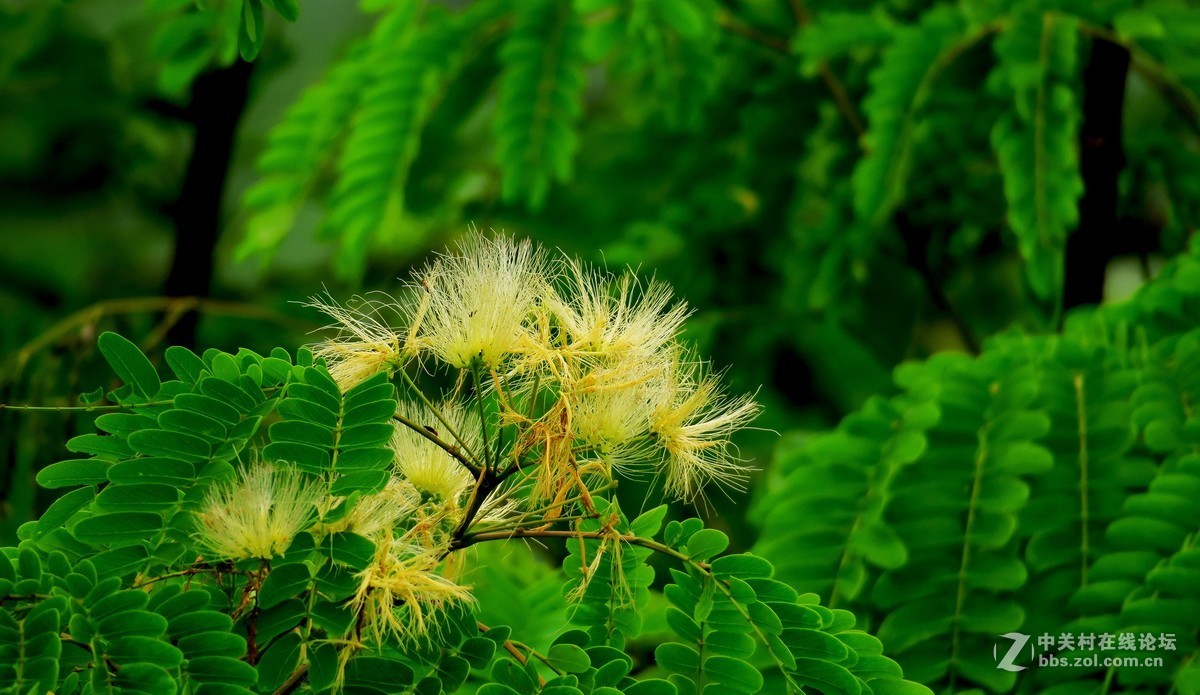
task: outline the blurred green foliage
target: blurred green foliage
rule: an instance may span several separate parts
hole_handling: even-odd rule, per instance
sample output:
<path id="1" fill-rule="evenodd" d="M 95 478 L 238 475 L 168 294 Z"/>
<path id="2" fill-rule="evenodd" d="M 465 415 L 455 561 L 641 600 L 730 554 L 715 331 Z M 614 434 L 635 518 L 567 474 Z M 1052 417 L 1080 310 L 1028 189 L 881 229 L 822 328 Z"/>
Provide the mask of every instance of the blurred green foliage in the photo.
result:
<path id="1" fill-rule="evenodd" d="M 772 434 L 751 433 L 742 448 L 762 469 L 763 511 L 822 451 L 789 447 L 855 411 L 837 433 L 863 418 L 887 420 L 914 385 L 890 378 L 896 365 L 946 351 L 1011 353 L 1025 338 L 988 339 L 1013 326 L 1035 335 L 1058 332 L 1069 308 L 1124 298 L 1187 245 L 1200 213 L 1200 8 L 1184 0 L 365 0 L 361 4 L 246 0 L 73 0 L 0 1 L 0 308 L 6 319 L 0 338 L 0 403 L 55 406 L 114 382 L 93 347 L 99 331 L 114 328 L 136 339 L 157 364 L 170 341 L 232 350 L 302 343 L 317 318 L 290 303 L 327 284 L 334 293 L 393 288 L 407 267 L 472 224 L 538 239 L 614 268 L 631 264 L 671 282 L 699 310 L 688 327 L 738 390 L 760 389 L 768 411 L 759 424 L 786 434 L 780 464 L 771 463 Z M 31 484 L 37 470 L 65 456 L 60 442 L 91 427 L 90 419 L 56 412 L 0 412 L 0 543 L 52 501 Z M 739 547 L 790 548 L 738 505 L 717 499 L 721 524 Z M 220 213 L 197 248 L 216 262 L 201 284 L 179 283 L 196 249 L 185 211 L 199 199 Z M 207 113 L 228 116 L 237 131 L 219 144 L 229 164 L 188 177 L 206 147 Z M 1125 358 L 1102 341 L 1081 369 L 1105 371 Z M 849 592 L 861 617 L 882 622 L 892 605 Z M 929 682 L 1007 687 L 1005 683 L 932 669 Z M 834 580 L 824 566 L 800 576 L 828 601 Z M 1011 367 L 985 359 L 964 371 L 983 383 Z M 1038 374 L 1075 367 L 1025 354 L 1016 361 Z M 933 381 L 960 374 L 940 357 L 924 367 Z M 235 97 L 238 70 L 250 70 L 245 106 Z M 1150 329 L 1139 314 L 1121 317 L 1131 334 Z M 1123 479 L 1122 497 L 1146 490 L 1150 481 Z M 161 299 L 165 287 L 182 287 L 199 299 Z M 848 584 L 877 582 L 888 560 Z M 197 179 L 219 184 L 204 199 Z M 1095 341 L 1069 329 L 1062 340 Z"/>

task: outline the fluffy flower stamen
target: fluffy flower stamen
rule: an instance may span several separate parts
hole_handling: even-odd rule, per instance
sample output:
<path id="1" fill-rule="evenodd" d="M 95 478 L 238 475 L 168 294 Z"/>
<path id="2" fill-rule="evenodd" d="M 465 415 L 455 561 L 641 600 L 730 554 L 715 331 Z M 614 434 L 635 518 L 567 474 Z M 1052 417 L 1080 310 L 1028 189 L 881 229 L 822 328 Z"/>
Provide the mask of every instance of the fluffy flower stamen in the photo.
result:
<path id="1" fill-rule="evenodd" d="M 337 335 L 313 346 L 314 357 L 324 359 L 331 375 L 344 392 L 380 371 L 395 369 L 403 363 L 402 336 L 384 320 L 385 311 L 396 312 L 395 301 L 368 299 L 356 296 L 351 304 L 342 305 L 327 295 L 313 297 L 304 305 L 320 310 L 335 320 L 329 327 L 338 331 Z"/>
<path id="2" fill-rule="evenodd" d="M 249 466 L 232 484 L 218 484 L 209 491 L 200 513 L 201 523 L 197 540 L 208 556 L 222 559 L 271 558 L 284 552 L 297 534 L 311 525 L 315 509 L 324 496 L 324 490 L 317 484 L 305 481 L 302 474 L 291 468 L 276 469 L 264 462 Z"/>

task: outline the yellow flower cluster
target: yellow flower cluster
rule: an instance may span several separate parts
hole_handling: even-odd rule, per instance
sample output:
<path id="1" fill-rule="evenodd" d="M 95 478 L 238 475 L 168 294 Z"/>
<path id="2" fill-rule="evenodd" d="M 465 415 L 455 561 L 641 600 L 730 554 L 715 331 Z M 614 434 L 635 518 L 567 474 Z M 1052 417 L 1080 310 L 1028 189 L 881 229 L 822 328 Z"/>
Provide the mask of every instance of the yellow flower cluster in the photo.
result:
<path id="1" fill-rule="evenodd" d="M 603 482 L 615 473 L 657 475 L 670 497 L 693 499 L 710 483 L 739 488 L 749 471 L 730 444 L 730 436 L 753 421 L 760 409 L 750 396 L 730 397 L 723 392 L 719 377 L 693 357 L 678 337 L 689 312 L 664 283 L 594 270 L 574 259 L 554 257 L 526 241 L 472 234 L 453 252 L 441 255 L 416 273 L 405 297 L 388 305 L 363 301 L 362 309 L 348 310 L 329 300 L 314 301 L 343 327 L 340 335 L 315 347 L 315 354 L 326 359 L 338 384 L 347 389 L 380 370 L 394 372 L 413 362 L 458 372 L 457 398 L 470 378 L 481 379 L 482 391 L 495 400 L 499 411 L 492 422 L 463 422 L 454 430 L 472 441 L 444 437 L 466 452 L 482 452 L 484 460 L 504 458 L 519 466 L 536 467 L 533 497 L 560 502 L 578 493 L 586 499 L 595 481 Z M 468 481 L 443 456 L 434 458 L 418 433 L 398 434 L 397 445 L 406 477 L 429 493 L 444 496 Z M 507 449 L 493 452 L 476 431 L 502 425 L 517 430 Z M 403 317 L 400 326 L 385 325 L 377 319 L 387 312 Z"/>
<path id="2" fill-rule="evenodd" d="M 306 481 L 299 471 L 285 467 L 276 468 L 260 462 L 251 465 L 230 485 L 216 485 L 210 489 L 203 505 L 200 517 L 201 527 L 196 539 L 206 554 L 217 559 L 269 559 L 285 551 L 297 534 L 309 527 L 314 519 L 314 510 L 324 495 L 322 488 Z"/>
<path id="3" fill-rule="evenodd" d="M 475 235 L 418 271 L 400 299 L 375 294 L 341 305 L 327 295 L 310 302 L 333 318 L 339 334 L 313 347 L 343 391 L 383 371 L 403 382 L 408 393 L 395 412 L 391 481 L 372 495 L 333 496 L 333 480 L 305 474 L 285 464 L 252 463 L 235 480 L 212 486 L 199 511 L 197 545 L 208 560 L 268 560 L 285 552 L 299 533 L 311 533 L 318 542 L 334 534 L 353 531 L 374 543 L 372 560 L 356 574 L 357 589 L 348 603 L 358 617 L 349 633 L 329 638 L 343 645 L 343 660 L 372 642 L 408 644 L 437 636 L 438 618 L 450 605 L 473 602 L 469 587 L 457 583 L 447 558 L 484 528 L 493 535 L 597 512 L 592 497 L 619 475 L 657 477 L 668 496 L 687 500 L 701 496 L 707 483 L 739 488 L 749 470 L 731 445 L 731 435 L 751 422 L 760 409 L 750 396 L 727 396 L 718 375 L 696 358 L 679 337 L 690 311 L 663 282 L 598 271 L 509 237 Z M 619 559 L 624 539 L 610 527 L 599 553 Z M 415 381 L 426 376 L 445 387 L 430 398 Z M 585 571 L 586 578 L 601 561 L 599 554 Z"/>
<path id="4" fill-rule="evenodd" d="M 455 583 L 441 567 L 448 552 L 451 533 L 462 516 L 462 496 L 472 479 L 426 455 L 418 466 L 396 464 L 396 475 L 377 493 L 349 499 L 330 495 L 329 483 L 285 465 L 253 464 L 233 481 L 212 486 L 201 507 L 196 543 L 208 560 L 269 560 L 285 552 L 299 533 L 306 531 L 318 539 L 347 530 L 370 539 L 375 546 L 374 559 L 358 576 L 359 586 L 354 599 L 355 608 L 362 611 L 369 638 L 381 641 L 389 637 L 408 643 L 426 635 L 432 625 L 428 611 L 455 601 L 472 602 L 469 588 Z M 344 642 L 352 652 L 361 646 L 362 635 L 347 635 Z M 406 443 L 396 451 L 421 451 L 421 447 Z M 428 445 L 456 466 L 457 462 L 433 445 Z M 415 478 L 404 477 L 406 468 Z"/>

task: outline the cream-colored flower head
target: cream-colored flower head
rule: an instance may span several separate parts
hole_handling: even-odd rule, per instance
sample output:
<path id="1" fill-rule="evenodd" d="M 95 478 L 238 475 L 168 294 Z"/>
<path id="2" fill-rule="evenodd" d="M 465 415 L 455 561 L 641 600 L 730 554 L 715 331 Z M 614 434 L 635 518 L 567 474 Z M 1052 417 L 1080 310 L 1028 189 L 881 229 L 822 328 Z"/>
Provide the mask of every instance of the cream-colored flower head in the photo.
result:
<path id="1" fill-rule="evenodd" d="M 399 332 L 389 326 L 385 317 L 389 312 L 399 315 L 397 303 L 389 297 L 381 299 L 354 298 L 343 306 L 327 294 L 313 297 L 304 305 L 320 310 L 335 320 L 328 328 L 337 330 L 338 334 L 313 346 L 314 357 L 324 359 L 331 375 L 344 392 L 380 371 L 393 370 L 402 364 L 402 340 Z"/>
<path id="2" fill-rule="evenodd" d="M 670 285 L 652 279 L 644 284 L 630 271 L 617 277 L 587 268 L 578 259 L 566 259 L 561 286 L 550 293 L 547 304 L 567 336 L 567 345 L 576 349 L 609 355 L 632 353 L 638 355 L 651 355 L 669 345 L 678 336 L 684 321 L 690 313 L 685 302 L 674 302 Z"/>
<path id="3" fill-rule="evenodd" d="M 382 491 L 364 496 L 355 501 L 354 505 L 342 520 L 323 529 L 329 533 L 348 530 L 367 537 L 374 537 L 379 534 L 393 532 L 402 521 L 411 515 L 421 502 L 421 496 L 414 486 L 402 479 L 393 477 Z"/>
<path id="4" fill-rule="evenodd" d="M 354 612 L 362 615 L 362 631 L 380 645 L 392 638 L 402 646 L 416 643 L 431 635 L 437 624 L 435 613 L 454 603 L 475 601 L 468 588 L 458 584 L 439 573 L 442 549 L 428 549 L 403 543 L 387 536 L 376 539 L 376 552 L 372 563 L 358 575 L 359 587 L 352 601 Z"/>
<path id="5" fill-rule="evenodd" d="M 644 356 L 627 354 L 606 366 L 594 367 L 570 383 L 563 391 L 570 404 L 571 425 L 575 439 L 594 448 L 608 466 L 626 473 L 632 472 L 631 465 L 647 456 L 650 445 L 645 436 L 649 430 L 651 417 L 666 398 L 664 391 L 670 383 L 669 376 L 675 351 L 665 351 L 657 354 Z"/>
<path id="6" fill-rule="evenodd" d="M 529 331 L 526 323 L 545 292 L 549 269 L 544 252 L 527 241 L 519 242 L 502 235 L 490 238 L 474 233 L 460 243 L 457 251 L 440 257 L 417 275 L 418 290 L 427 293 L 427 301 L 418 305 L 421 315 L 409 321 L 415 334 L 414 344 L 452 367 L 465 368 L 478 358 L 487 367 L 495 367 L 507 356 L 519 350 Z"/>
<path id="7" fill-rule="evenodd" d="M 285 551 L 295 536 L 311 524 L 317 505 L 324 496 L 324 490 L 317 484 L 306 481 L 301 473 L 290 467 L 273 468 L 269 463 L 254 463 L 230 483 L 214 485 L 208 492 L 200 512 L 201 522 L 196 539 L 203 553 L 213 559 L 271 558 Z"/>
<path id="8" fill-rule="evenodd" d="M 395 455 L 395 467 L 403 478 L 420 492 L 432 495 L 444 501 L 455 501 L 475 483 L 472 474 L 457 460 L 436 444 L 404 424 L 397 422 L 391 444 Z M 460 403 L 447 402 L 439 406 L 439 412 L 465 441 L 466 447 L 473 452 L 479 450 L 481 435 L 479 416 Z M 441 439 L 454 446 L 455 440 L 433 413 L 421 404 L 402 402 L 399 407 L 399 413 L 411 422 L 437 433 Z"/>
<path id="9" fill-rule="evenodd" d="M 650 418 L 651 429 L 665 453 L 662 466 L 666 495 L 682 499 L 693 499 L 700 495 L 705 484 L 712 482 L 736 489 L 742 489 L 749 470 L 733 451 L 730 438 L 734 432 L 747 426 L 762 409 L 749 395 L 730 397 L 723 393 L 718 376 L 706 371 L 704 365 L 692 362 L 681 362 L 671 379 L 668 397 L 662 400 Z"/>

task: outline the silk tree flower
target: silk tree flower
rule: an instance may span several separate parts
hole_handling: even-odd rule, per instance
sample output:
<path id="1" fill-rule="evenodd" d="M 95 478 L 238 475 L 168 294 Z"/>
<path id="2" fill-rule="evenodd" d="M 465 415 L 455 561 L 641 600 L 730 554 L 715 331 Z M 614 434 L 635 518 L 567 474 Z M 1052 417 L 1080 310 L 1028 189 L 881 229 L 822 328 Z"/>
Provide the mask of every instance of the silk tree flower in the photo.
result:
<path id="1" fill-rule="evenodd" d="M 652 445 L 648 437 L 651 418 L 660 400 L 671 368 L 671 352 L 643 357 L 629 355 L 611 362 L 611 366 L 592 368 L 579 377 L 570 379 L 562 392 L 569 405 L 569 415 L 573 438 L 591 448 L 609 468 L 625 474 L 635 473 L 636 463 L 650 457 Z"/>
<path id="2" fill-rule="evenodd" d="M 673 294 L 669 285 L 652 279 L 644 284 L 632 273 L 626 272 L 618 277 L 585 268 L 576 258 L 563 261 L 564 270 L 559 288 L 550 290 L 546 303 L 556 322 L 566 334 L 565 348 L 599 355 L 620 356 L 630 353 L 642 356 L 652 355 L 664 349 L 676 339 L 690 312 L 685 302 L 673 302 Z"/>
<path id="3" fill-rule="evenodd" d="M 673 377 L 668 395 L 661 401 L 650 419 L 650 429 L 665 453 L 660 466 L 666 495 L 681 499 L 694 499 L 701 495 L 704 485 L 711 482 L 740 491 L 750 470 L 735 454 L 730 438 L 734 432 L 747 426 L 762 411 L 751 395 L 729 396 L 723 392 L 718 375 L 708 372 L 702 364 L 681 361 Z"/>
<path id="4" fill-rule="evenodd" d="M 522 349 L 528 334 L 527 323 L 550 281 L 550 267 L 544 252 L 527 241 L 518 242 L 503 235 L 491 239 L 475 233 L 462 242 L 456 252 L 441 256 L 417 275 L 419 290 L 427 293 L 427 301 L 419 304 L 409 322 L 414 346 L 427 352 L 451 367 L 466 368 L 477 360 L 487 368 L 496 368 L 504 358 Z"/>
<path id="5" fill-rule="evenodd" d="M 202 505 L 200 515 L 201 522 L 196 539 L 203 553 L 213 559 L 241 559 L 252 558 L 269 559 L 282 553 L 287 549 L 296 535 L 312 524 L 316 509 L 326 493 L 319 484 L 307 481 L 303 474 L 291 467 L 273 467 L 270 463 L 259 462 L 247 467 L 233 482 L 215 484 L 209 491 Z"/>
<path id="6" fill-rule="evenodd" d="M 435 636 L 437 613 L 456 603 L 474 603 L 469 587 L 458 584 L 439 572 L 444 549 L 423 547 L 404 543 L 389 536 L 375 538 L 376 551 L 372 563 L 356 575 L 360 584 L 350 602 L 353 612 L 361 615 L 362 632 L 379 645 L 393 639 L 401 645 L 410 645 Z"/>
<path id="7" fill-rule="evenodd" d="M 411 483 L 394 476 L 381 491 L 361 497 L 354 502 L 348 513 L 337 522 L 320 525 L 320 532 L 328 534 L 347 530 L 369 538 L 382 533 L 391 533 L 404 524 L 406 520 L 412 516 L 421 503 L 421 494 Z M 344 498 L 337 497 L 326 501 L 331 508 L 343 502 Z"/>
<path id="8" fill-rule="evenodd" d="M 314 357 L 324 359 L 331 375 L 344 392 L 381 371 L 391 371 L 402 366 L 405 354 L 401 332 L 391 327 L 385 317 L 388 312 L 401 316 L 398 302 L 384 294 L 379 299 L 356 297 L 345 306 L 327 295 L 312 297 L 305 305 L 319 310 L 331 317 L 335 322 L 328 327 L 338 331 L 337 335 L 313 346 Z"/>
<path id="9" fill-rule="evenodd" d="M 443 501 L 455 501 L 467 491 L 475 481 L 470 471 L 451 455 L 436 444 L 404 424 L 397 422 L 390 446 L 394 452 L 394 465 L 400 475 L 421 493 L 433 496 Z M 479 416 L 464 404 L 448 401 L 439 406 L 439 412 L 464 439 L 467 448 L 476 452 L 482 444 Z M 456 444 L 454 439 L 432 412 L 422 404 L 400 403 L 399 411 L 407 420 L 420 426 L 434 429 L 446 443 Z"/>

